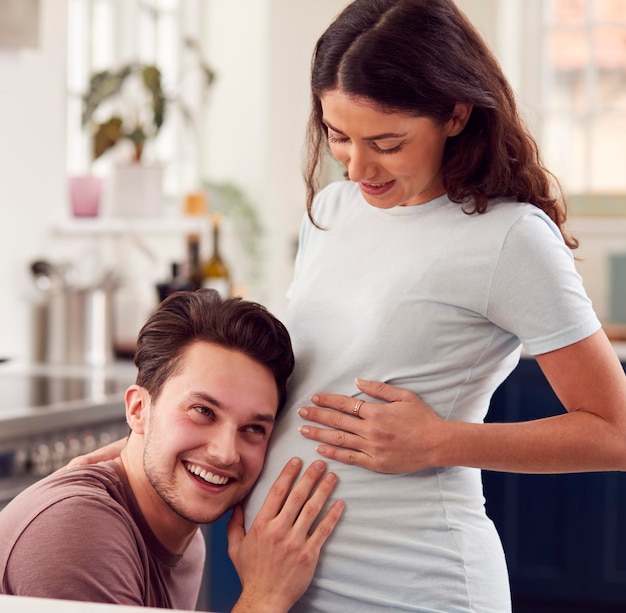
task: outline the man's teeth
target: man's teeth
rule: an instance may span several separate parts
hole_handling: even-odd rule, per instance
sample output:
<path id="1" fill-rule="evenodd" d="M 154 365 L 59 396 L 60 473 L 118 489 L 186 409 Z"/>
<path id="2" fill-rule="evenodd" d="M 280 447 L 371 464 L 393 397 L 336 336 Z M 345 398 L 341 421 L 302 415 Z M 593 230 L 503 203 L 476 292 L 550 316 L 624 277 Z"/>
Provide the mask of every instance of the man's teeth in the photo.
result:
<path id="1" fill-rule="evenodd" d="M 228 477 L 216 475 L 210 472 L 205 470 L 198 466 L 193 464 L 186 464 L 186 467 L 189 472 L 201 478 L 209 483 L 217 485 L 225 485 L 229 481 Z"/>

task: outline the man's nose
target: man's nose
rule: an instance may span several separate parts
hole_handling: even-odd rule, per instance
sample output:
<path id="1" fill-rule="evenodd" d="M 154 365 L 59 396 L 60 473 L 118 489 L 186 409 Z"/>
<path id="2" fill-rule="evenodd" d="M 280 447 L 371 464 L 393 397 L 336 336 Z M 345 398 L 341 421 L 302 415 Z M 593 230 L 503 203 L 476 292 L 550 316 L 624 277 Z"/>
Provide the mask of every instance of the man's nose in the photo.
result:
<path id="1" fill-rule="evenodd" d="M 216 429 L 211 433 L 211 437 L 207 446 L 210 458 L 217 464 L 225 466 L 229 466 L 238 463 L 240 456 L 238 444 L 238 432 L 228 427 L 224 426 Z"/>

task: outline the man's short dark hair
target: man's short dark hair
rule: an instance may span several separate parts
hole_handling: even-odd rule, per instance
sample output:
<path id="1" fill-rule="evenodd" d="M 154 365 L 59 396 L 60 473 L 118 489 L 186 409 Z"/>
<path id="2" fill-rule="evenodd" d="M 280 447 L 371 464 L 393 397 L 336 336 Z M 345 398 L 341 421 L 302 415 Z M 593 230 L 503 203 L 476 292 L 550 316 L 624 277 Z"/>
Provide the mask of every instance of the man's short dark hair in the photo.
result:
<path id="1" fill-rule="evenodd" d="M 194 342 L 201 341 L 212 343 L 228 349 L 237 350 L 266 367 L 272 372 L 277 386 L 279 401 L 278 411 L 284 405 L 286 394 L 286 383 L 294 368 L 294 357 L 289 335 L 284 325 L 260 304 L 237 297 L 223 299 L 215 290 L 201 289 L 201 290 L 176 292 L 165 299 L 152 314 L 139 332 L 134 360 L 138 369 L 137 384 L 145 388 L 154 400 L 158 398 L 164 384 L 178 369 L 185 349 Z"/>

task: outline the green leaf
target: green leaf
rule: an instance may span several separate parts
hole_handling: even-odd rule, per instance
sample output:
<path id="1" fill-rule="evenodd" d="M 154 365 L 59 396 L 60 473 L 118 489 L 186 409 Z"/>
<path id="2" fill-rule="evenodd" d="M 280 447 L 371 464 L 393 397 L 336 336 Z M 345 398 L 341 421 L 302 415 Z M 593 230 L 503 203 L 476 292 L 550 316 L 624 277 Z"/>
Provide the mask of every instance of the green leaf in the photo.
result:
<path id="1" fill-rule="evenodd" d="M 83 97 L 83 101 L 84 105 L 82 117 L 82 125 L 84 126 L 92 120 L 94 113 L 101 104 L 106 100 L 120 93 L 126 79 L 131 74 L 132 70 L 131 66 L 126 66 L 115 72 L 106 70 L 94 74 L 91 78 L 88 92 Z"/>

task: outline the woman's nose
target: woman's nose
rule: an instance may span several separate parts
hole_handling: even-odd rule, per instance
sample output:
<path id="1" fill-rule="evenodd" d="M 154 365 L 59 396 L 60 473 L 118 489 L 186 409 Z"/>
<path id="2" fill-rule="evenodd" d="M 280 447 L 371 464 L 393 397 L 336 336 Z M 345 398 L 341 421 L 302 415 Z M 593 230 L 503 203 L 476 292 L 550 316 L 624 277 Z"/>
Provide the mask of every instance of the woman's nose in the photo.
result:
<path id="1" fill-rule="evenodd" d="M 365 181 L 374 177 L 376 170 L 373 162 L 367 152 L 355 147 L 352 147 L 344 165 L 348 173 L 349 179 L 355 182 L 360 182 Z"/>

